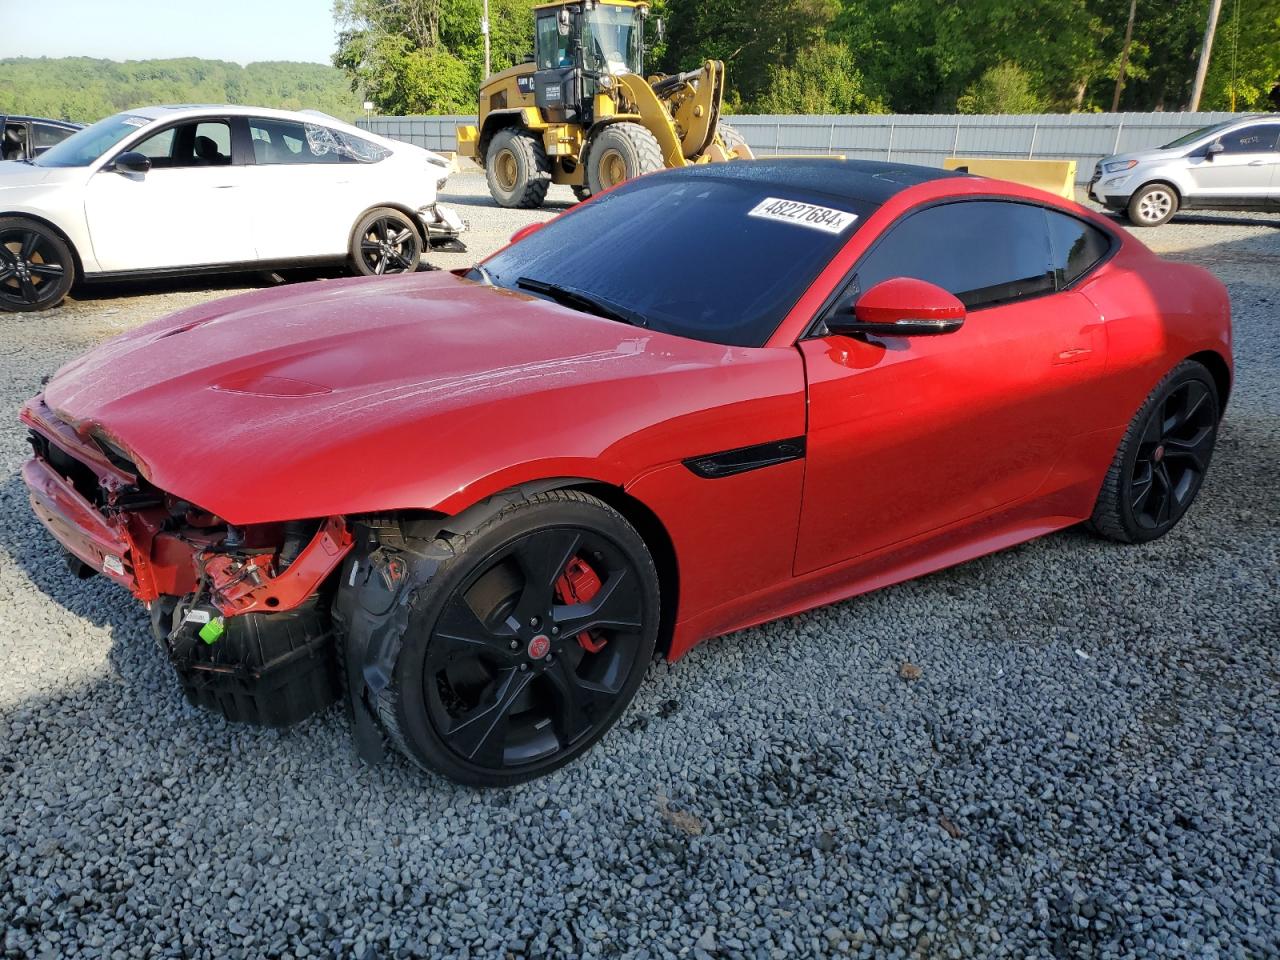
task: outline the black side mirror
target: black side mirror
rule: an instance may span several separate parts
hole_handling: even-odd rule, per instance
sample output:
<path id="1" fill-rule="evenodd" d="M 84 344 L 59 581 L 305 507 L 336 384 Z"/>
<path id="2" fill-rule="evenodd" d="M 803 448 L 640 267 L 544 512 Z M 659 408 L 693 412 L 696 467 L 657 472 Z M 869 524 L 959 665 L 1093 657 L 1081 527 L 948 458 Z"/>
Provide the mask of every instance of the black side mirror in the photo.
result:
<path id="1" fill-rule="evenodd" d="M 122 154 L 116 158 L 110 168 L 116 172 L 127 174 L 146 174 L 151 168 L 151 160 L 141 153 L 130 151 Z"/>
<path id="2" fill-rule="evenodd" d="M 1215 141 L 1207 146 L 1205 150 L 1205 156 L 1207 160 L 1211 160 L 1217 155 L 1223 153 L 1225 149 L 1223 145 L 1220 141 Z"/>

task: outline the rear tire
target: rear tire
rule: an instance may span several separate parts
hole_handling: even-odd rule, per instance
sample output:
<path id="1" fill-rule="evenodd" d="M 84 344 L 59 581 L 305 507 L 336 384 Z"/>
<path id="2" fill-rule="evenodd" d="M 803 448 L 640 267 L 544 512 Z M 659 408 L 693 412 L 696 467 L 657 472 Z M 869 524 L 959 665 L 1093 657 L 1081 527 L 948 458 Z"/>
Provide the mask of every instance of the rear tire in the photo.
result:
<path id="1" fill-rule="evenodd" d="M 1165 183 L 1153 183 L 1144 186 L 1131 196 L 1127 209 L 1128 219 L 1137 227 L 1155 227 L 1167 222 L 1178 210 L 1179 200 L 1176 190 Z"/>
<path id="2" fill-rule="evenodd" d="M 577 490 L 555 490 L 514 502 L 464 535 L 444 534 L 432 540 L 408 538 L 405 550 L 410 595 L 406 628 L 390 682 L 378 695 L 376 710 L 390 741 L 414 763 L 464 784 L 487 787 L 512 785 L 544 775 L 585 753 L 615 723 L 637 691 L 655 649 L 659 621 L 659 592 L 656 568 L 642 539 L 622 516 L 601 501 Z M 596 579 L 591 593 L 575 579 L 580 595 L 564 595 L 564 584 L 579 562 L 591 567 Z"/>
<path id="3" fill-rule="evenodd" d="M 753 155 L 743 135 L 734 127 L 721 121 L 718 126 L 718 134 L 726 150 L 731 153 L 740 148 L 746 148 L 747 154 L 740 159 L 751 159 Z"/>
<path id="4" fill-rule="evenodd" d="M 1089 524 L 1098 535 L 1122 543 L 1143 543 L 1162 537 L 1177 524 L 1193 503 L 1204 482 L 1215 445 L 1221 401 L 1212 374 L 1197 361 L 1183 361 L 1156 386 L 1133 419 L 1110 465 Z"/>
<path id="5" fill-rule="evenodd" d="M 656 138 L 648 129 L 637 123 L 626 121 L 609 124 L 591 140 L 586 157 L 587 171 L 587 185 L 591 194 L 597 194 L 627 180 L 663 169 L 664 165 L 661 148 Z"/>
<path id="6" fill-rule="evenodd" d="M 490 141 L 486 154 L 485 170 L 491 195 L 500 206 L 515 209 L 534 209 L 542 206 L 551 184 L 552 166 L 541 139 L 520 128 L 508 127 L 497 132 Z"/>
<path id="7" fill-rule="evenodd" d="M 76 278 L 75 260 L 69 245 L 53 230 L 40 222 L 21 217 L 2 217 L 0 221 L 0 312 L 33 312 L 53 308 L 62 302 Z"/>

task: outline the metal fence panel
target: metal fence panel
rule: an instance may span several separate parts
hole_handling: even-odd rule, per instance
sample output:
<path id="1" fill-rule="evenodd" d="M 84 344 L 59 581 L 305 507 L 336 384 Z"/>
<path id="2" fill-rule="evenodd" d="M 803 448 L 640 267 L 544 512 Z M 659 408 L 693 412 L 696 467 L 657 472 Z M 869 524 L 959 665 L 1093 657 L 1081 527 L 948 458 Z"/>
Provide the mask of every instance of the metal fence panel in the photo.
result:
<path id="1" fill-rule="evenodd" d="M 1236 116 L 1228 113 L 1129 113 L 1119 114 L 971 115 L 868 115 L 796 116 L 740 115 L 727 118 L 741 132 L 754 152 L 761 155 L 833 155 L 939 166 L 947 156 L 965 156 L 1076 160 L 1078 181 L 1087 182 L 1097 161 L 1105 155 L 1154 147 L 1203 126 Z M 456 125 L 476 123 L 475 116 L 413 116 L 361 118 L 358 125 L 375 133 L 442 152 L 456 151 Z"/>

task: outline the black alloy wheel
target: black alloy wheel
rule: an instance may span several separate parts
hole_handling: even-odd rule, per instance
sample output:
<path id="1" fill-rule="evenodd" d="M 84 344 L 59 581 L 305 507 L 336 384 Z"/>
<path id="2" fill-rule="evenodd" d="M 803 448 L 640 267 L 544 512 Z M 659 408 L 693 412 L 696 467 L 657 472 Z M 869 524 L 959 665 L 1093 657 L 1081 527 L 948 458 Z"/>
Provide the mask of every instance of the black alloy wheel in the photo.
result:
<path id="1" fill-rule="evenodd" d="M 62 301 L 75 279 L 74 261 L 68 245 L 56 234 L 42 224 L 20 218 L 0 218 L 0 309 L 12 312 L 28 312 L 49 309 Z"/>
<path id="2" fill-rule="evenodd" d="M 1205 481 L 1215 445 L 1220 415 L 1220 403 L 1216 384 L 1206 368 L 1190 360 L 1179 365 L 1150 395 L 1128 430 L 1105 482 L 1092 518 L 1094 528 L 1107 537 L 1125 542 L 1146 542 L 1163 536 L 1186 514 Z"/>
<path id="3" fill-rule="evenodd" d="M 430 613 L 411 621 L 388 700 L 379 702 L 379 713 L 392 740 L 414 761 L 465 783 L 482 786 L 508 785 L 543 775 L 586 751 L 617 720 L 637 690 L 655 648 L 658 614 L 657 574 L 642 540 L 620 515 L 596 499 L 575 491 L 554 491 L 515 505 L 459 543 L 449 539 L 456 560 L 420 588 L 414 606 Z"/>
<path id="4" fill-rule="evenodd" d="M 1150 415 L 1140 441 L 1130 480 L 1130 505 L 1138 525 L 1147 531 L 1169 527 L 1181 517 L 1195 497 L 1204 479 L 1213 449 L 1217 425 L 1217 405 L 1212 395 L 1212 388 L 1198 380 L 1188 380 L 1174 389 Z"/>
<path id="5" fill-rule="evenodd" d="M 402 212 L 389 209 L 380 209 L 372 212 L 362 220 L 356 231 L 353 245 L 352 258 L 357 273 L 367 277 L 416 272 L 420 262 L 422 250 L 422 240 L 416 228 Z"/>

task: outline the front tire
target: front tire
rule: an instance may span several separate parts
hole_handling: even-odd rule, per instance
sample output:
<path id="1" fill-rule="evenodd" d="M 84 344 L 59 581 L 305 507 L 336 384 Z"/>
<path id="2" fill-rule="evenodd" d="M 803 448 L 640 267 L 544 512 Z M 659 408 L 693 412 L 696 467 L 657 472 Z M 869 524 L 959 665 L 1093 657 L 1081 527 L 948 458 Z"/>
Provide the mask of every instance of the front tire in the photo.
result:
<path id="1" fill-rule="evenodd" d="M 378 208 L 365 215 L 354 230 L 351 247 L 351 260 L 353 271 L 360 276 L 378 276 L 391 274 L 414 273 L 419 267 L 422 251 L 422 239 L 416 227 L 404 213 L 391 208 Z"/>
<path id="2" fill-rule="evenodd" d="M 1130 199 L 1127 209 L 1128 218 L 1134 225 L 1142 227 L 1155 227 L 1167 222 L 1177 212 L 1179 205 L 1179 198 L 1173 187 L 1163 183 L 1152 183 L 1144 186 L 1134 193 Z"/>
<path id="3" fill-rule="evenodd" d="M 75 260 L 69 245 L 52 229 L 39 222 L 20 217 L 0 217 L 0 310 L 11 312 L 31 312 L 49 309 L 58 305 L 69 291 L 76 277 Z"/>
<path id="4" fill-rule="evenodd" d="M 1183 361 L 1156 386 L 1130 424 L 1103 483 L 1090 523 L 1094 531 L 1105 538 L 1126 543 L 1149 542 L 1165 535 L 1181 520 L 1196 498 L 1204 482 L 1216 442 L 1220 405 L 1216 383 L 1208 370 L 1196 361 Z"/>
<path id="5" fill-rule="evenodd" d="M 586 158 L 587 168 L 587 185 L 592 196 L 627 180 L 663 169 L 664 165 L 661 148 L 656 138 L 648 129 L 637 123 L 626 121 L 609 124 L 591 140 Z"/>
<path id="6" fill-rule="evenodd" d="M 555 490 L 515 502 L 465 535 L 408 542 L 410 552 L 446 559 L 422 567 L 433 572 L 412 588 L 407 625 L 391 682 L 378 696 L 377 713 L 390 740 L 415 764 L 471 786 L 507 786 L 547 774 L 586 752 L 616 721 L 635 694 L 655 648 L 659 618 L 659 594 L 656 570 L 643 540 L 621 515 L 599 500 L 576 490 Z"/>
<path id="7" fill-rule="evenodd" d="M 519 128 L 509 127 L 498 131 L 493 137 L 487 150 L 485 166 L 487 180 L 491 195 L 500 206 L 515 209 L 533 209 L 542 207 L 551 184 L 552 166 L 541 138 Z"/>

